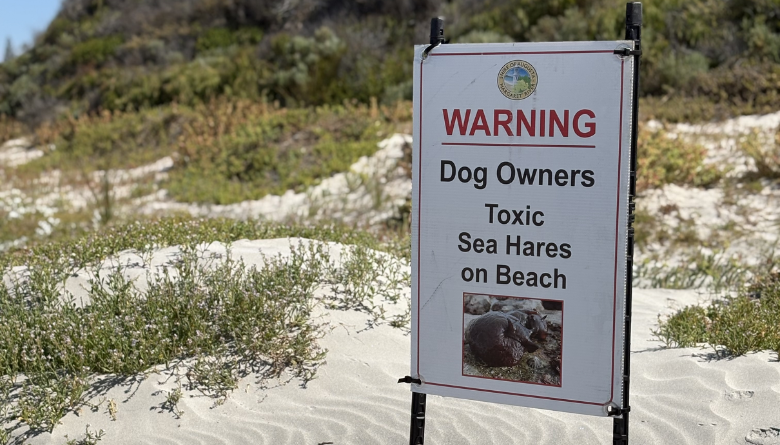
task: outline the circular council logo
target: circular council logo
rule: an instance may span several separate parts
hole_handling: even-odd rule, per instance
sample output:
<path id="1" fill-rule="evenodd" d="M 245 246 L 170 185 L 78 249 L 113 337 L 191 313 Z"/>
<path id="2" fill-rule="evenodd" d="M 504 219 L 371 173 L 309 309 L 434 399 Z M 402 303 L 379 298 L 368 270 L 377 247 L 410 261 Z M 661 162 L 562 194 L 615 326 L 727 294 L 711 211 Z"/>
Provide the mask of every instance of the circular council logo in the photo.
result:
<path id="1" fill-rule="evenodd" d="M 522 60 L 515 60 L 507 63 L 502 67 L 498 74 L 498 87 L 502 94 L 510 99 L 517 100 L 521 100 L 527 98 L 535 91 L 538 81 L 538 76 L 534 67 L 529 63 Z"/>

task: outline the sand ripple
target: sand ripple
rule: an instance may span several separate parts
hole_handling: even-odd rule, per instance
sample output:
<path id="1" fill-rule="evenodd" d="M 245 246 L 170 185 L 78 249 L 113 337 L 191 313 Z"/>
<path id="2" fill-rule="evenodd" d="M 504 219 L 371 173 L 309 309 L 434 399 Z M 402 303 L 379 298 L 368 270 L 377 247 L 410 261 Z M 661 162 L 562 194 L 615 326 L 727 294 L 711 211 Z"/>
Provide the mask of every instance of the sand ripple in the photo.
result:
<path id="1" fill-rule="evenodd" d="M 30 444 L 62 444 L 65 433 L 72 438 L 83 437 L 84 425 L 107 430 L 103 443 L 173 445 L 208 444 L 408 444 L 410 394 L 408 385 L 395 384 L 397 379 L 409 373 L 410 338 L 403 331 L 383 325 L 366 330 L 368 316 L 354 311 L 327 311 L 322 316 L 335 327 L 320 342 L 330 352 L 317 377 L 304 388 L 295 381 L 261 389 L 253 375 L 245 379 L 223 406 L 212 408 L 212 400 L 187 391 L 178 406 L 185 412 L 180 418 L 159 408 L 165 397 L 158 392 L 173 388 L 173 379 L 165 380 L 165 375 L 154 375 L 139 383 L 114 384 L 104 396 L 116 399 L 119 406 L 118 421 L 111 421 L 104 408 L 66 416 L 53 434 L 44 434 L 30 440 Z M 704 297 L 690 291 L 637 290 L 635 294 L 635 311 L 631 397 L 631 443 L 635 445 L 741 444 L 780 445 L 780 364 L 768 353 L 753 354 L 731 360 L 713 360 L 708 351 L 694 348 L 663 350 L 649 333 L 660 313 L 667 313 L 677 306 L 695 303 Z M 612 419 L 600 418 L 429 396 L 426 442 L 433 444 L 611 444 Z"/>

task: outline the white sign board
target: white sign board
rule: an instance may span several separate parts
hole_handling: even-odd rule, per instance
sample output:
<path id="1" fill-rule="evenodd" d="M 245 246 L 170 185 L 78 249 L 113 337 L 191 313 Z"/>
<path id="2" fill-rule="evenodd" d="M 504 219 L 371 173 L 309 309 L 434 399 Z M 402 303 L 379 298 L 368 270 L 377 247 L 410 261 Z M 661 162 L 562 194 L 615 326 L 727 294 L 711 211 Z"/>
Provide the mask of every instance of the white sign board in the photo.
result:
<path id="1" fill-rule="evenodd" d="M 422 60 L 424 46 L 416 46 L 414 68 L 412 376 L 424 382 L 411 388 L 416 392 L 593 415 L 606 416 L 608 406 L 621 407 L 629 172 L 630 163 L 633 58 L 614 55 L 614 49 L 634 46 L 632 41 L 531 43 L 441 45 Z"/>

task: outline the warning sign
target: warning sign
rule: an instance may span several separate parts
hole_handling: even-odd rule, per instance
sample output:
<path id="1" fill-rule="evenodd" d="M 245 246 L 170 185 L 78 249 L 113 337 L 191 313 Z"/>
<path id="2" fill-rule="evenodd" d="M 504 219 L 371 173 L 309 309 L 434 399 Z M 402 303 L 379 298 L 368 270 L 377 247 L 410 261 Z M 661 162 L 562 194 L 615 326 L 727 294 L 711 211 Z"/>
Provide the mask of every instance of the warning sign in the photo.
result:
<path id="1" fill-rule="evenodd" d="M 603 416 L 609 407 L 619 407 L 622 394 L 622 368 L 632 96 L 633 58 L 616 55 L 614 49 L 634 46 L 632 41 L 441 45 L 422 59 L 425 46 L 415 48 L 414 106 L 412 375 L 423 383 L 412 387 L 415 392 Z"/>

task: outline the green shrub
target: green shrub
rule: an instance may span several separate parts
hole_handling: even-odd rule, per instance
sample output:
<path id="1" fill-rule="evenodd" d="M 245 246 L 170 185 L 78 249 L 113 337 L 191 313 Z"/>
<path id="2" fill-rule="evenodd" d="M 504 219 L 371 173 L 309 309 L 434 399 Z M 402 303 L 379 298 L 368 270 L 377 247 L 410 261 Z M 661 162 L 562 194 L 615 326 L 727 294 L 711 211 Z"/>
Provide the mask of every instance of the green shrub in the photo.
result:
<path id="1" fill-rule="evenodd" d="M 57 17 L 48 26 L 42 37 L 42 41 L 48 44 L 56 44 L 62 35 L 73 29 L 73 23 L 65 17 Z"/>
<path id="2" fill-rule="evenodd" d="M 110 37 L 94 38 L 82 42 L 74 46 L 70 55 L 70 61 L 72 65 L 92 64 L 96 65 L 100 65 L 114 55 L 115 51 L 123 42 L 122 36 L 108 36 Z"/>
<path id="3" fill-rule="evenodd" d="M 512 38 L 494 31 L 479 31 L 475 30 L 457 38 L 457 40 L 453 43 L 504 43 L 513 42 Z"/>
<path id="4" fill-rule="evenodd" d="M 714 302 L 707 307 L 687 307 L 668 318 L 659 322 L 659 328 L 653 333 L 669 347 L 674 346 L 685 347 L 707 342 L 719 354 L 743 355 L 749 352 L 768 350 L 774 351 L 780 359 L 780 274 L 770 273 L 759 278 L 749 287 L 742 291 L 739 296 Z"/>
<path id="5" fill-rule="evenodd" d="M 411 15 L 399 16 L 397 6 L 358 7 L 351 2 L 324 1 L 322 8 L 308 8 L 306 1 L 283 6 L 276 0 L 263 7 L 248 4 L 249 0 L 231 2 L 201 2 L 192 8 L 163 8 L 150 4 L 136 14 L 120 2 L 108 3 L 90 2 L 70 7 L 56 18 L 32 50 L 0 66 L 0 111 L 35 125 L 60 113 L 137 109 L 176 102 L 191 105 L 220 95 L 248 98 L 266 97 L 285 106 L 330 105 L 353 99 L 366 103 L 374 96 L 386 102 L 408 99 L 411 79 L 412 43 L 419 43 L 421 14 L 433 7 L 452 19 L 447 32 L 454 42 L 596 40 L 623 39 L 625 2 L 614 0 L 564 0 L 548 2 L 529 0 L 452 1 L 417 9 Z M 772 2 L 734 2 L 661 0 L 645 4 L 641 91 L 645 116 L 672 121 L 697 121 L 775 111 L 780 103 L 780 31 L 777 8 Z M 275 30 L 267 45 L 257 45 L 270 30 Z M 321 23 L 329 23 L 311 34 Z"/>
<path id="6" fill-rule="evenodd" d="M 221 48 L 230 46 L 236 43 L 233 33 L 229 29 L 223 28 L 212 28 L 207 30 L 204 34 L 199 37 L 196 44 L 196 48 L 198 52 L 206 51 L 217 48 Z"/>
<path id="7" fill-rule="evenodd" d="M 273 59 L 276 67 L 272 74 L 269 86 L 284 99 L 287 104 L 317 104 L 328 103 L 339 97 L 338 92 L 333 90 L 331 79 L 336 78 L 339 61 L 346 49 L 343 43 L 335 33 L 327 27 L 319 28 L 312 38 L 282 34 L 276 36 L 272 42 Z"/>
<path id="8" fill-rule="evenodd" d="M 743 19 L 743 30 L 747 36 L 746 40 L 749 48 L 750 54 L 764 60 L 768 60 L 776 63 L 780 62 L 780 34 L 778 34 L 777 17 L 775 10 L 774 29 L 767 24 L 767 17 L 763 14 L 756 16 L 751 24 L 751 20 Z"/>
<path id="9" fill-rule="evenodd" d="M 680 137 L 670 138 L 665 130 L 652 131 L 640 124 L 638 138 L 638 163 L 637 190 L 641 191 L 650 188 L 656 188 L 668 184 L 707 186 L 714 184 L 721 178 L 722 174 L 714 165 L 704 165 L 703 161 L 707 150 L 701 145 L 689 142 Z"/>
<path id="10" fill-rule="evenodd" d="M 26 127 L 18 121 L 4 114 L 0 113 L 0 145 L 9 140 L 20 137 L 26 134 Z"/>
<path id="11" fill-rule="evenodd" d="M 210 63 L 204 60 L 198 59 L 188 64 L 178 66 L 168 70 L 163 74 L 161 90 L 164 96 L 185 104 L 193 104 L 200 100 L 206 100 L 217 96 L 222 85 L 222 80 L 218 67 L 218 63 Z"/>
<path id="12" fill-rule="evenodd" d="M 390 112 L 373 118 L 367 107 L 329 107 L 263 112 L 262 107 L 248 106 L 237 112 L 218 105 L 209 118 L 196 120 L 186 127 L 183 137 L 190 142 L 180 145 L 178 162 L 166 187 L 171 194 L 181 201 L 226 204 L 251 199 L 258 199 L 270 193 L 280 194 L 289 189 L 299 190 L 335 173 L 348 170 L 349 166 L 362 156 L 371 155 L 377 150 L 377 144 L 389 131 L 392 125 Z M 221 129 L 222 134 L 214 134 Z"/>
<path id="13" fill-rule="evenodd" d="M 318 303 L 332 309 L 356 309 L 400 328 L 408 327 L 408 314 L 386 317 L 382 303 L 397 303 L 410 278 L 404 270 L 409 258 L 408 242 L 399 248 L 379 243 L 373 235 L 345 228 L 310 228 L 225 220 L 191 220 L 170 218 L 116 227 L 66 241 L 50 243 L 0 256 L 0 272 L 13 265 L 26 265 L 26 279 L 0 286 L 0 438 L 21 443 L 42 431 L 51 431 L 63 416 L 88 404 L 88 390 L 95 375 L 111 373 L 120 378 L 146 378 L 162 365 L 169 369 L 184 366 L 186 372 L 174 378 L 177 388 L 163 392 L 161 407 L 181 415 L 177 402 L 181 400 L 183 383 L 189 391 L 199 391 L 220 406 L 236 387 L 239 379 L 255 371 L 262 380 L 287 371 L 305 382 L 313 378 L 325 353 L 316 343 L 323 330 L 310 316 Z M 322 246 L 292 246 L 290 259 L 268 258 L 262 267 L 250 268 L 231 258 L 206 257 L 198 245 L 215 241 L 229 242 L 239 239 L 266 239 L 291 236 L 358 244 L 342 251 L 340 267 L 332 263 Z M 105 257 L 132 248 L 147 262 L 154 249 L 174 244 L 182 246 L 177 259 L 159 273 L 150 272 L 148 286 L 138 287 L 125 275 L 124 266 L 98 269 Z M 88 305 L 69 301 L 60 284 L 76 271 L 92 276 L 86 288 Z M 375 246 L 402 253 L 407 262 L 371 250 Z M 330 286 L 323 299 L 313 297 L 315 287 Z M 379 295 L 382 301 L 366 299 Z"/>
<path id="14" fill-rule="evenodd" d="M 707 327 L 710 323 L 705 308 L 697 306 L 686 306 L 667 320 L 659 323 L 659 328 L 652 332 L 665 343 L 666 347 L 690 347 L 707 341 Z"/>
<path id="15" fill-rule="evenodd" d="M 585 15 L 586 13 L 578 8 L 573 7 L 565 10 L 562 15 L 554 16 L 545 16 L 539 19 L 538 21 L 528 32 L 529 40 L 534 41 L 575 41 L 588 40 L 589 34 L 588 23 L 588 19 Z"/>
<path id="16" fill-rule="evenodd" d="M 731 353 L 735 355 L 743 355 L 748 352 L 769 349 L 774 346 L 777 341 L 776 334 L 776 327 L 768 325 L 770 315 L 762 306 L 762 302 L 751 299 L 745 296 L 729 299 L 722 303 L 718 303 L 711 306 L 710 317 L 711 322 L 706 335 L 707 342 L 714 346 L 723 346 Z"/>
<path id="17" fill-rule="evenodd" d="M 780 179 L 780 129 L 779 127 L 769 141 L 764 140 L 756 130 L 739 138 L 737 145 L 742 152 L 754 161 L 756 171 L 754 176 L 757 178 Z"/>
<path id="18" fill-rule="evenodd" d="M 276 110 L 264 103 L 245 100 L 228 100 L 223 98 L 193 107 L 171 106 L 147 109 L 139 112 L 106 112 L 58 121 L 53 125 L 40 126 L 35 137 L 43 146 L 54 143 L 57 149 L 17 169 L 18 175 L 27 176 L 57 167 L 66 173 L 85 174 L 95 170 L 136 167 L 168 155 L 176 155 L 175 167 L 170 174 L 169 191 L 180 200 L 199 202 L 231 203 L 247 199 L 258 199 L 269 193 L 281 193 L 290 188 L 299 190 L 335 173 L 345 171 L 362 156 L 374 154 L 379 141 L 390 135 L 400 125 L 411 120 L 409 103 L 392 108 L 382 107 L 348 106 Z"/>
<path id="19" fill-rule="evenodd" d="M 253 27 L 245 27 L 237 30 L 233 30 L 226 28 L 209 28 L 199 37 L 196 43 L 196 50 L 199 52 L 204 52 L 215 49 L 228 47 L 234 45 L 255 45 L 262 40 L 263 34 L 261 29 Z"/>
<path id="20" fill-rule="evenodd" d="M 709 69 L 709 60 L 703 54 L 696 52 L 682 54 L 671 52 L 661 56 L 657 63 L 657 77 L 648 81 L 652 83 L 659 82 L 664 92 L 671 92 L 681 88 L 687 88 L 696 77 L 707 73 Z"/>
<path id="21" fill-rule="evenodd" d="M 7 101 L 11 107 L 23 109 L 24 104 L 34 101 L 39 98 L 42 92 L 41 87 L 35 80 L 34 76 L 30 75 L 23 75 L 15 79 L 15 81 L 7 87 Z"/>
<path id="22" fill-rule="evenodd" d="M 183 105 L 194 106 L 220 96 L 235 98 L 257 99 L 262 96 L 263 80 L 269 78 L 271 71 L 268 62 L 257 58 L 253 49 L 246 47 L 233 47 L 222 52 L 210 53 L 185 63 L 173 63 L 166 67 L 157 69 L 108 67 L 88 73 L 74 80 L 63 89 L 63 95 L 79 97 L 95 90 L 99 92 L 104 109 L 128 111 L 169 104 L 173 102 Z"/>
<path id="23" fill-rule="evenodd" d="M 309 366 L 322 358 L 323 354 L 316 345 L 317 329 L 309 320 L 313 304 L 311 292 L 320 279 L 321 265 L 310 259 L 310 267 L 300 267 L 308 254 L 298 251 L 291 261 L 271 260 L 259 270 L 247 269 L 239 262 L 228 260 L 212 268 L 198 263 L 198 252 L 190 245 L 184 247 L 180 260 L 173 270 L 150 279 L 148 289 L 140 291 L 123 275 L 121 267 L 111 272 L 97 272 L 88 289 L 90 304 L 83 308 L 54 300 L 41 300 L 37 283 L 17 284 L 9 294 L 4 285 L 0 291 L 2 330 L 0 342 L 0 374 L 12 376 L 23 373 L 27 376 L 18 398 L 18 420 L 35 431 L 53 430 L 62 416 L 82 405 L 89 374 L 137 375 L 156 365 L 167 365 L 176 359 L 193 357 L 199 364 L 214 356 L 234 358 L 229 373 L 237 377 L 253 363 L 270 358 L 272 369 L 265 373 L 272 377 L 287 369 L 307 381 L 314 373 Z M 192 375 L 197 384 L 220 391 L 219 383 L 211 381 L 198 382 L 198 375 Z M 27 297 L 32 298 L 34 307 L 28 307 Z"/>
<path id="24" fill-rule="evenodd" d="M 100 169 L 135 167 L 158 159 L 171 153 L 171 144 L 175 141 L 176 133 L 172 131 L 180 116 L 169 109 L 153 109 L 138 113 L 111 113 L 107 111 L 98 115 L 86 115 L 79 118 L 62 121 L 55 128 L 42 127 L 38 133 L 38 139 L 46 144 L 54 144 L 57 149 L 38 159 L 19 167 L 20 172 L 37 172 L 57 168 L 72 172 L 85 173 Z"/>

